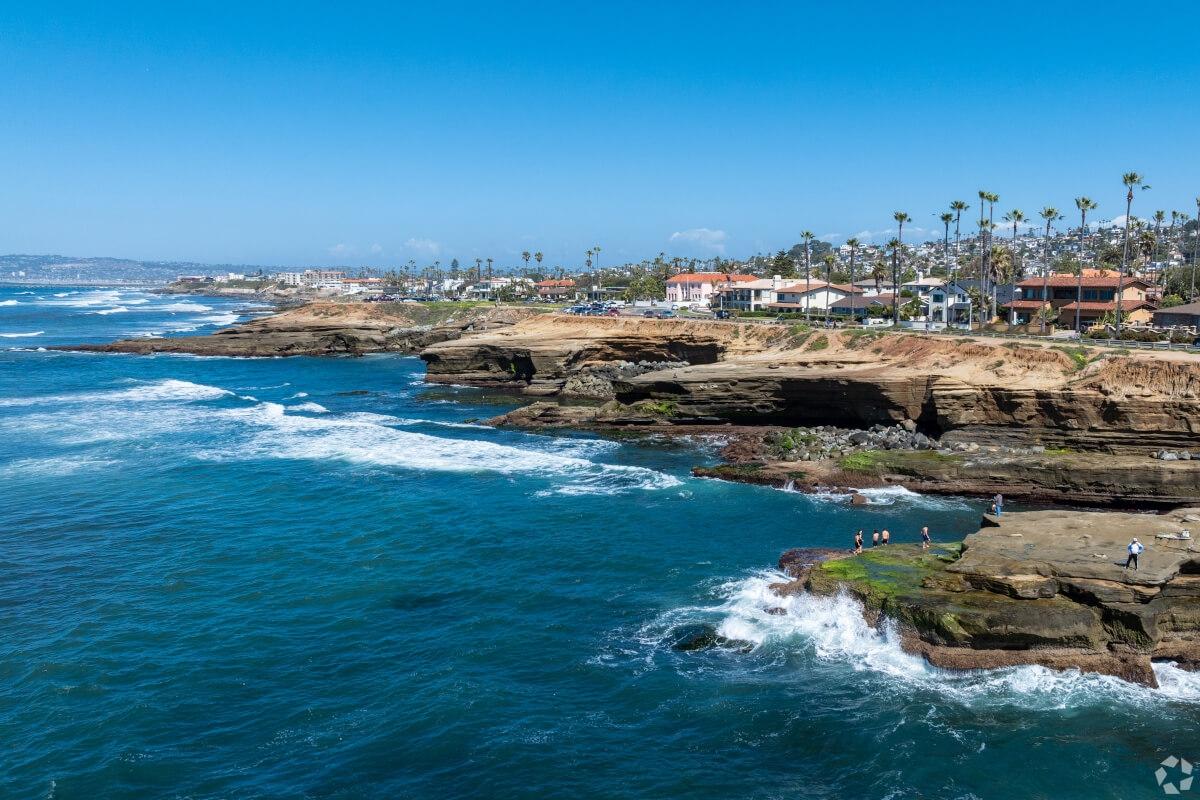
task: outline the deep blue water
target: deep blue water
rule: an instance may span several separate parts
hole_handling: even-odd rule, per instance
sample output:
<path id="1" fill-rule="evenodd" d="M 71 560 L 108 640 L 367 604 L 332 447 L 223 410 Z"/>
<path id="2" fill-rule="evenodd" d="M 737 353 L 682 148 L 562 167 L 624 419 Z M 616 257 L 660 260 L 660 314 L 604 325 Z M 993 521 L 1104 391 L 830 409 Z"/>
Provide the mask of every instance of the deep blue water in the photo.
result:
<path id="1" fill-rule="evenodd" d="M 982 503 L 884 493 L 875 507 L 687 477 L 692 464 L 712 460 L 712 444 L 617 443 L 586 436 L 547 436 L 489 429 L 471 423 L 517 405 L 513 398 L 472 389 L 423 385 L 420 360 L 405 357 L 254 359 L 78 354 L 37 351 L 37 346 L 226 324 L 244 302 L 119 292 L 0 288 L 0 335 L 42 333 L 1 340 L 0 399 L 0 797 L 821 798 L 1161 797 L 1152 772 L 1168 754 L 1200 759 L 1200 680 L 1165 666 L 1164 689 L 1155 692 L 1103 678 L 1025 668 L 961 676 L 929 668 L 865 625 L 849 601 L 777 600 L 765 591 L 780 551 L 795 545 L 849 545 L 853 529 L 888 526 L 898 541 L 915 541 L 921 524 L 948 541 L 975 530 Z M 669 646 L 681 629 L 702 621 L 756 645 L 752 651 L 674 652 Z"/>

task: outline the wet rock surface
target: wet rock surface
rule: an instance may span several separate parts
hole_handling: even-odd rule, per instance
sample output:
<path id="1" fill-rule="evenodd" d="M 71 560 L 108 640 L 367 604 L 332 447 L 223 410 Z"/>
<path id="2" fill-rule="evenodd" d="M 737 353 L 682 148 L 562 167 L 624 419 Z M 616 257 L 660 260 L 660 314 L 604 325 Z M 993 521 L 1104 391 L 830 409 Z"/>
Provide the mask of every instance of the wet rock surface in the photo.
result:
<path id="1" fill-rule="evenodd" d="M 980 531 L 967 537 L 961 545 L 937 545 L 927 552 L 912 544 L 870 549 L 861 555 L 823 557 L 808 551 L 787 551 L 779 565 L 793 580 L 773 587 L 780 596 L 806 591 L 824 595 L 846 592 L 859 599 L 869 620 L 889 619 L 901 626 L 905 648 L 940 666 L 957 669 L 988 668 L 1026 664 L 1103 673 L 1154 686 L 1153 660 L 1172 660 L 1187 667 L 1200 663 L 1200 553 L 1193 540 L 1176 538 L 1198 512 L 1192 508 L 1167 515 L 1056 511 L 1015 513 L 986 518 Z M 1135 535 L 1147 546 L 1137 570 L 1124 570 L 1126 546 Z"/>

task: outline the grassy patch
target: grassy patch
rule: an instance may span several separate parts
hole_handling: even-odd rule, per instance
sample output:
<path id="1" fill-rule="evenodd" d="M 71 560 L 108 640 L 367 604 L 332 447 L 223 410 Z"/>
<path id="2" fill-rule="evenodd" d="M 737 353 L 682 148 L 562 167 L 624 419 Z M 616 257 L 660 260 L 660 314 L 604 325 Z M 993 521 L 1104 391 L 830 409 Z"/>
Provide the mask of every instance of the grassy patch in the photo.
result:
<path id="1" fill-rule="evenodd" d="M 678 414 L 677 402 L 669 400 L 662 400 L 658 401 L 647 401 L 637 404 L 638 409 L 649 413 L 661 416 L 674 416 Z"/>
<path id="2" fill-rule="evenodd" d="M 822 334 L 809 342 L 806 349 L 809 351 L 818 351 L 826 349 L 829 345 L 828 337 Z"/>
<path id="3" fill-rule="evenodd" d="M 1086 367 L 1092 359 L 1091 353 L 1086 348 L 1080 347 L 1057 346 L 1052 348 L 1064 353 L 1070 357 L 1074 366 L 1074 371 L 1079 371 Z"/>
<path id="4" fill-rule="evenodd" d="M 934 451 L 896 451 L 864 450 L 847 455 L 840 460 L 839 466 L 846 471 L 875 473 L 889 471 L 903 474 L 922 475 L 934 468 L 960 463 L 961 456 L 954 454 L 945 454 Z"/>

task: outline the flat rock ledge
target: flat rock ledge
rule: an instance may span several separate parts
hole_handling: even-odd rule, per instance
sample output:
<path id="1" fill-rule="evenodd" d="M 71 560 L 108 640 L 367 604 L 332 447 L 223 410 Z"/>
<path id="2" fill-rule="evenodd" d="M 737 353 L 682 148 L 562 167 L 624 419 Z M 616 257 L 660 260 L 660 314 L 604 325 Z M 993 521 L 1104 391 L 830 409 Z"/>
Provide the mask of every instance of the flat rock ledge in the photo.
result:
<path id="1" fill-rule="evenodd" d="M 1200 527 L 1200 508 L 1186 508 L 1164 515 L 1056 510 L 985 516 L 981 529 L 958 544 L 934 546 L 928 550 L 908 544 L 876 547 L 856 556 L 846 551 L 801 549 L 784 552 L 779 566 L 791 580 L 772 585 L 778 595 L 808 592 L 825 596 L 845 593 L 861 601 L 869 623 L 891 620 L 900 628 L 903 649 L 922 656 L 935 666 L 959 670 L 1031 665 L 1104 674 L 1157 688 L 1152 661 L 1170 661 L 1185 669 L 1200 669 L 1200 550 L 1194 538 Z M 1124 569 L 1127 543 L 1136 536 L 1146 547 L 1137 571 Z M 1194 533 L 1191 539 L 1176 538 L 1186 529 Z"/>

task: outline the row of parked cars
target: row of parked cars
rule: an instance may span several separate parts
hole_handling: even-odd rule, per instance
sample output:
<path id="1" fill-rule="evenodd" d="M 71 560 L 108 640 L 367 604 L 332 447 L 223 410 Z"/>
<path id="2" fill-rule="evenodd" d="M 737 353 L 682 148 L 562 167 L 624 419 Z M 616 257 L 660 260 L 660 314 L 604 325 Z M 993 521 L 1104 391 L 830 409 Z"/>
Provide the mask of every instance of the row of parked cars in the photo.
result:
<path id="1" fill-rule="evenodd" d="M 563 313 L 582 316 L 618 316 L 620 313 L 620 307 L 617 303 L 597 301 L 587 304 L 579 304 L 566 308 Z"/>

